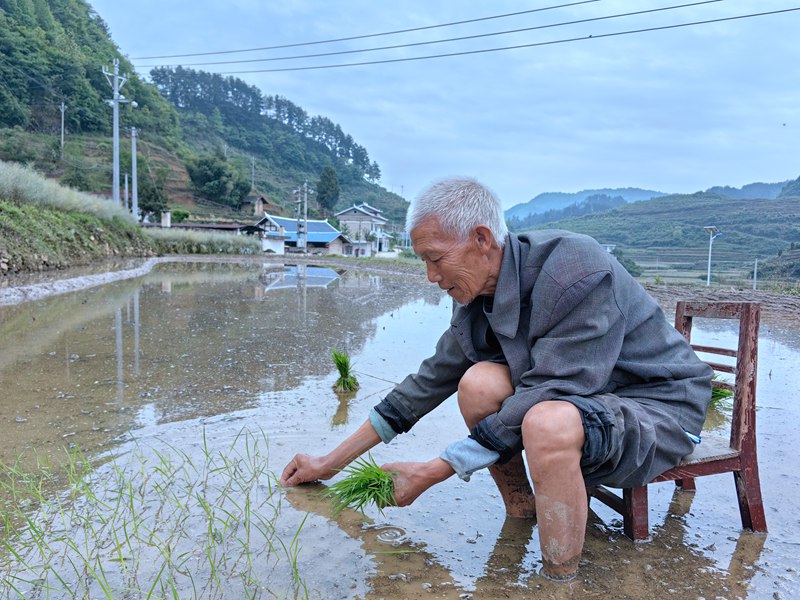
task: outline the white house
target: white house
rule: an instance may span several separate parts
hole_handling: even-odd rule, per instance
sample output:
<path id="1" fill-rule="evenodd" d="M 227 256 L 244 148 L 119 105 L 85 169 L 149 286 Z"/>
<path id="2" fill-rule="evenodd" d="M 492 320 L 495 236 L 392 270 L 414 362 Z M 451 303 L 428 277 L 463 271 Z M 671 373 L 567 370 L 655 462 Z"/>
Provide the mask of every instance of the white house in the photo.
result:
<path id="1" fill-rule="evenodd" d="M 297 219 L 293 218 L 275 216 L 264 213 L 263 217 L 256 225 L 265 230 L 262 240 L 262 250 L 267 251 L 272 250 L 279 254 L 284 254 L 286 249 L 298 249 Z M 307 252 L 318 254 L 345 254 L 345 248 L 351 241 L 344 236 L 326 220 L 307 220 Z M 274 249 L 280 244 L 280 251 Z"/>
<path id="2" fill-rule="evenodd" d="M 345 254 L 352 254 L 358 256 L 370 256 L 388 250 L 391 236 L 383 230 L 389 219 L 382 216 L 381 211 L 365 203 L 361 203 L 340 211 L 334 215 L 351 241 L 352 247 L 350 253 L 345 246 Z"/>

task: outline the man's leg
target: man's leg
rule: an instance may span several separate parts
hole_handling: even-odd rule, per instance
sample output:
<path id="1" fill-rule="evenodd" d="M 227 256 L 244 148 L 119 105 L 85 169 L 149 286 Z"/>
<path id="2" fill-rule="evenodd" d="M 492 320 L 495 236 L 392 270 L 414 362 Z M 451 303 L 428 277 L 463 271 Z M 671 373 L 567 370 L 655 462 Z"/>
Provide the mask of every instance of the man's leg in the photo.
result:
<path id="1" fill-rule="evenodd" d="M 458 390 L 458 401 L 460 409 L 467 425 L 470 430 L 483 418 L 498 411 L 503 401 L 513 394 L 509 368 L 505 365 L 488 362 L 480 362 L 472 366 L 461 379 Z M 488 469 L 498 488 L 505 505 L 508 516 L 515 517 L 533 517 L 536 513 L 534 497 L 527 475 L 521 452 L 505 464 L 492 466 Z"/>
<path id="2" fill-rule="evenodd" d="M 557 579 L 568 579 L 573 577 L 577 571 L 583 547 L 588 513 L 586 490 L 580 466 L 585 435 L 579 410 L 571 403 L 560 401 L 547 401 L 535 405 L 526 415 L 522 426 L 523 442 L 535 493 L 537 518 L 539 529 L 544 575 Z"/>

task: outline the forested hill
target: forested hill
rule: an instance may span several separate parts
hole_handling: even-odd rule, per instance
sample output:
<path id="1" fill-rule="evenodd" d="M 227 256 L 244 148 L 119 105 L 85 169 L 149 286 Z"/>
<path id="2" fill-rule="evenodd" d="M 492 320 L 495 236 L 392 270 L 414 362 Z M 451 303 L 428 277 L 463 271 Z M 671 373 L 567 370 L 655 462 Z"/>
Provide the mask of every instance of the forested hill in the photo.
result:
<path id="1" fill-rule="evenodd" d="M 364 201 L 381 209 L 397 224 L 403 221 L 407 204 L 402 198 L 385 190 L 377 184 L 381 175 L 379 164 L 370 160 L 367 150 L 342 130 L 340 126 L 324 116 L 310 116 L 302 107 L 279 95 L 269 95 L 237 78 L 179 67 L 153 69 L 150 75 L 158 91 L 175 106 L 181 116 L 184 139 L 195 148 L 209 152 L 223 144 L 233 147 L 236 153 L 256 157 L 258 170 L 268 176 L 256 182 L 262 190 L 277 197 L 289 197 L 292 188 L 305 179 L 316 184 L 324 167 L 332 167 L 336 172 L 341 191 L 337 208 Z"/>
<path id="2" fill-rule="evenodd" d="M 180 68 L 153 70 L 151 84 L 138 77 L 121 49 L 111 39 L 107 25 L 86 0 L 0 0 L 0 159 L 30 163 L 40 172 L 78 189 L 111 195 L 111 110 L 106 101 L 113 96 L 106 71 L 118 58 L 120 75 L 127 77 L 120 92 L 139 105 L 123 104 L 120 109 L 121 171 L 130 171 L 130 127 L 137 127 L 140 205 L 157 207 L 179 203 L 191 210 L 209 205 L 216 214 L 225 208 L 234 212 L 247 196 L 264 195 L 277 211 L 293 211 L 292 191 L 306 181 L 314 188 L 326 166 L 334 169 L 340 183 L 339 207 L 362 201 L 384 210 L 387 217 L 401 223 L 408 203 L 379 186 L 380 167 L 356 141 L 326 116 L 309 116 L 303 108 L 276 93 L 265 93 L 239 79 Z M 223 186 L 190 180 L 189 173 L 217 173 Z M 63 106 L 65 144 L 59 144 Z M 228 189 L 226 194 L 211 198 L 213 189 Z"/>
<path id="3" fill-rule="evenodd" d="M 723 234 L 714 243 L 715 250 L 732 252 L 745 251 L 756 256 L 774 256 L 789 248 L 800 246 L 800 194 L 788 195 L 793 189 L 800 193 L 800 179 L 783 187 L 787 192 L 774 199 L 754 200 L 739 200 L 702 192 L 690 195 L 672 195 L 645 201 L 625 204 L 604 212 L 535 225 L 527 229 L 561 228 L 591 235 L 603 243 L 615 244 L 624 249 L 693 248 L 703 251 L 708 248 L 709 236 L 703 228 L 708 225 L 715 225 Z"/>
<path id="4" fill-rule="evenodd" d="M 111 134 L 111 112 L 105 100 L 111 97 L 112 91 L 102 69 L 110 68 L 115 58 L 120 59 L 120 73 L 132 74 L 124 86 L 124 94 L 138 103 L 138 109 L 125 112 L 125 125 L 138 127 L 162 138 L 176 137 L 179 131 L 177 113 L 169 103 L 159 95 L 156 89 L 136 76 L 131 65 L 110 38 L 107 26 L 100 16 L 84 0 L 0 0 L 0 127 L 18 127 L 31 133 L 56 134 L 60 132 L 61 120 L 60 104 L 65 103 L 64 119 L 66 130 L 72 134 Z"/>

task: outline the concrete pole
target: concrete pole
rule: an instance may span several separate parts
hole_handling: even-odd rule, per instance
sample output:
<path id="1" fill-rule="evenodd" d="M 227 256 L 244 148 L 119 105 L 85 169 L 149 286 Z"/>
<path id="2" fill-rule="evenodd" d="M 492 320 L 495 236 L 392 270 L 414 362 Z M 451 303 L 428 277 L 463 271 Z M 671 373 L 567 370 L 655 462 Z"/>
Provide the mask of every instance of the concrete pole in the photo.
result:
<path id="1" fill-rule="evenodd" d="M 308 220 L 307 216 L 308 208 L 307 202 L 308 192 L 308 185 L 306 180 L 303 188 L 304 194 L 303 198 L 304 204 L 304 229 L 303 233 L 304 239 L 303 245 L 304 249 L 304 253 L 308 254 Z"/>
<path id="2" fill-rule="evenodd" d="M 758 262 L 758 258 L 756 258 L 755 261 L 754 265 L 753 286 L 753 290 L 757 290 L 757 282 Z"/>
<path id="3" fill-rule="evenodd" d="M 111 104 L 113 113 L 113 129 L 112 133 L 113 145 L 113 166 L 112 189 L 112 198 L 116 204 L 120 204 L 120 186 L 119 163 L 119 105 L 121 101 L 125 101 L 119 92 L 121 88 L 127 80 L 127 77 L 119 76 L 119 59 L 114 59 L 112 73 L 103 66 L 103 72 L 112 88 L 112 99 L 108 102 Z"/>
<path id="4" fill-rule="evenodd" d="M 113 64 L 113 83 L 112 87 L 113 91 L 113 164 L 113 197 L 116 204 L 119 204 L 119 188 L 120 184 L 119 165 L 119 63 L 118 59 L 114 59 Z"/>
<path id="5" fill-rule="evenodd" d="M 138 195 L 137 163 L 137 132 L 136 127 L 131 127 L 132 153 L 132 204 L 131 211 L 136 221 L 139 222 Z"/>
<path id="6" fill-rule="evenodd" d="M 128 209 L 128 200 L 129 196 L 128 177 L 127 171 L 124 175 L 124 196 L 122 200 L 121 205 L 127 212 Z"/>
<path id="7" fill-rule="evenodd" d="M 63 148 L 64 144 L 65 122 L 65 113 L 66 105 L 63 101 L 60 103 L 61 119 L 61 147 Z"/>

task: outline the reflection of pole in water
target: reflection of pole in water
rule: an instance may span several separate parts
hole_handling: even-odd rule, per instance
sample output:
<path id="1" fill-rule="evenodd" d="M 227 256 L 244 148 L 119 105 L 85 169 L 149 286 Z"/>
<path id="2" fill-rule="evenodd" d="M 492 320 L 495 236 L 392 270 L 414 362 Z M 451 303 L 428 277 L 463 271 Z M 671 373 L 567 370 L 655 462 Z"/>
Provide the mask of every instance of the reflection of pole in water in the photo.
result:
<path id="1" fill-rule="evenodd" d="M 137 288 L 134 294 L 133 300 L 134 334 L 134 374 L 138 377 L 140 370 L 140 357 L 139 346 L 140 318 L 139 320 L 140 312 L 139 308 L 140 294 L 140 288 Z"/>
<path id="2" fill-rule="evenodd" d="M 305 264 L 299 264 L 295 267 L 296 271 L 296 276 L 298 295 L 298 308 L 301 312 L 304 324 L 305 323 L 307 308 L 307 270 Z"/>
<path id="3" fill-rule="evenodd" d="M 69 331 L 65 331 L 65 352 L 66 374 L 66 381 L 69 382 L 71 381 L 71 374 L 70 370 L 71 362 L 71 355 L 69 349 Z"/>
<path id="4" fill-rule="evenodd" d="M 122 334 L 122 312 L 121 308 L 117 308 L 115 321 L 116 341 L 117 369 L 117 401 L 122 401 L 123 397 L 123 357 Z"/>

